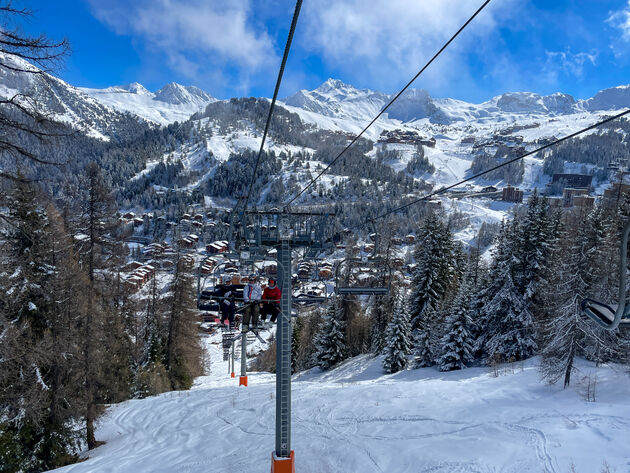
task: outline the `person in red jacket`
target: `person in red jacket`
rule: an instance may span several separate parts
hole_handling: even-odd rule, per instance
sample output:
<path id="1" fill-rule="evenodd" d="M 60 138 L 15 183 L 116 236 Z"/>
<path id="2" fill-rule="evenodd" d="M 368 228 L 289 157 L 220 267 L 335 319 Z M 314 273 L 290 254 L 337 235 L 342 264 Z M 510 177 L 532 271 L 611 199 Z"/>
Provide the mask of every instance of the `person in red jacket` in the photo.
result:
<path id="1" fill-rule="evenodd" d="M 268 314 L 269 314 L 271 323 L 275 323 L 280 310 L 281 290 L 276 284 L 275 278 L 270 278 L 267 286 L 264 290 L 262 296 L 262 307 L 260 314 L 263 323 L 265 322 Z"/>

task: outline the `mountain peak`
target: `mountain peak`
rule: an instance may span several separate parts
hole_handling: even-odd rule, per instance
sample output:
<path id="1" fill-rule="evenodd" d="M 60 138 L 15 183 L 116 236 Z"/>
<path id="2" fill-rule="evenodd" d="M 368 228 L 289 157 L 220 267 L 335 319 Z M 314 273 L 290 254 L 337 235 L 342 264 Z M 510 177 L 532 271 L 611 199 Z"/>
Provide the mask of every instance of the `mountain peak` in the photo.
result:
<path id="1" fill-rule="evenodd" d="M 146 89 L 143 85 L 137 82 L 134 82 L 127 85 L 120 86 L 119 88 L 128 91 L 128 92 L 140 95 L 147 95 L 151 96 L 152 94 L 151 92 Z"/>
<path id="2" fill-rule="evenodd" d="M 359 90 L 353 86 L 345 83 L 339 79 L 329 78 L 316 89 L 313 91 L 318 93 L 327 94 L 331 92 L 337 92 L 345 94 L 350 93 L 356 92 Z"/>
<path id="3" fill-rule="evenodd" d="M 191 86 L 183 86 L 175 82 L 171 82 L 160 89 L 155 94 L 155 100 L 161 101 L 167 103 L 176 105 L 185 104 L 194 104 L 198 105 L 212 101 L 214 97 L 197 87 Z"/>

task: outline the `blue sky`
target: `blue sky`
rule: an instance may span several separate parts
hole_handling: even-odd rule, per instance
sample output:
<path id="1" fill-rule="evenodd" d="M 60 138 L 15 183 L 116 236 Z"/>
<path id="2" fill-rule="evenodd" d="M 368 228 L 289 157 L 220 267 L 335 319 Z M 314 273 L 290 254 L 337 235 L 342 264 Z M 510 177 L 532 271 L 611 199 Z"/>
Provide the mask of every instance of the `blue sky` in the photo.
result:
<path id="1" fill-rule="evenodd" d="M 68 37 L 73 51 L 57 74 L 73 85 L 99 88 L 138 81 L 152 91 L 172 81 L 201 87 L 217 97 L 271 96 L 294 5 L 291 0 L 18 0 L 13 4 L 33 8 L 35 15 L 24 27 L 29 33 L 45 33 L 53 38 Z M 630 0 L 494 0 L 413 86 L 427 89 L 431 95 L 480 102 L 507 91 L 530 91 L 545 94 L 562 91 L 584 99 L 607 87 L 630 83 Z M 481 0 L 305 0 L 280 95 L 285 96 L 303 88 L 313 89 L 330 76 L 359 87 L 394 92 L 405 84 L 478 7 Z"/>

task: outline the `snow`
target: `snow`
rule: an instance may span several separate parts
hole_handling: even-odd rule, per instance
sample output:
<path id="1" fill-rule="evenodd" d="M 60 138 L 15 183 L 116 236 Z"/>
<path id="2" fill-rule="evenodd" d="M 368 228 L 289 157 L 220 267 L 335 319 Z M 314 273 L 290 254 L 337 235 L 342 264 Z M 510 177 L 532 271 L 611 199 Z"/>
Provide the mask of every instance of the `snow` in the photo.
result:
<path id="1" fill-rule="evenodd" d="M 580 361 L 581 376 L 597 376 L 597 402 L 583 401 L 580 384 L 566 390 L 540 383 L 537 359 L 500 368 L 496 378 L 491 370 L 479 367 L 444 374 L 432 368 L 402 371 L 394 375 L 383 375 L 382 357 L 360 356 L 327 373 L 314 369 L 293 377 L 292 447 L 296 453 L 296 471 L 409 472 L 534 472 L 565 473 L 573 463 L 579 473 L 600 471 L 603 460 L 618 471 L 626 471 L 630 458 L 627 448 L 627 433 L 630 428 L 630 379 L 618 367 L 596 367 Z M 204 472 L 268 472 L 274 443 L 275 393 L 274 375 L 263 373 L 249 373 L 249 388 L 238 387 L 238 378 L 230 379 L 216 335 L 204 339 L 212 361 L 210 375 L 198 378 L 191 391 L 167 393 L 142 400 L 132 400 L 110 407 L 97 427 L 97 437 L 107 443 L 92 452 L 88 460 L 55 471 L 77 473 L 115 472 L 119 473 Z"/>
<path id="2" fill-rule="evenodd" d="M 204 110 L 207 105 L 217 100 L 198 88 L 171 83 L 154 93 L 150 92 L 140 84 L 133 83 L 126 86 L 116 86 L 100 89 L 80 88 L 80 90 L 99 102 L 122 112 L 128 112 L 160 125 L 167 125 L 176 121 L 187 121 L 194 113 Z"/>

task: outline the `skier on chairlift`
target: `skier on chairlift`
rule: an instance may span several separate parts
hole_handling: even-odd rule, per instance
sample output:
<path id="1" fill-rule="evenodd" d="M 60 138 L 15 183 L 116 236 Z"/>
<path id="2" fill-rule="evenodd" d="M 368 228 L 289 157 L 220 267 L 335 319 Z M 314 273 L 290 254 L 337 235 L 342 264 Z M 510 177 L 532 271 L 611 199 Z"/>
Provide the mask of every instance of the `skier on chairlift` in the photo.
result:
<path id="1" fill-rule="evenodd" d="M 271 324 L 275 323 L 280 310 L 281 290 L 277 285 L 274 277 L 268 279 L 268 284 L 264 291 L 263 290 L 262 299 L 263 303 L 261 311 L 261 318 L 264 325 L 266 321 L 267 315 L 270 315 L 270 320 Z"/>
<path id="2" fill-rule="evenodd" d="M 226 320 L 228 321 L 227 328 L 232 329 L 234 325 L 235 311 L 235 291 L 232 285 L 232 277 L 226 274 L 222 279 L 222 284 L 218 285 L 215 292 L 216 295 L 221 298 L 220 302 L 221 322 L 222 326 L 226 326 Z"/>
<path id="3" fill-rule="evenodd" d="M 249 282 L 244 288 L 243 293 L 243 298 L 245 306 L 243 313 L 241 327 L 242 332 L 248 331 L 250 322 L 251 321 L 253 331 L 257 329 L 262 292 L 261 286 L 258 283 L 258 277 L 253 273 L 248 276 Z"/>

